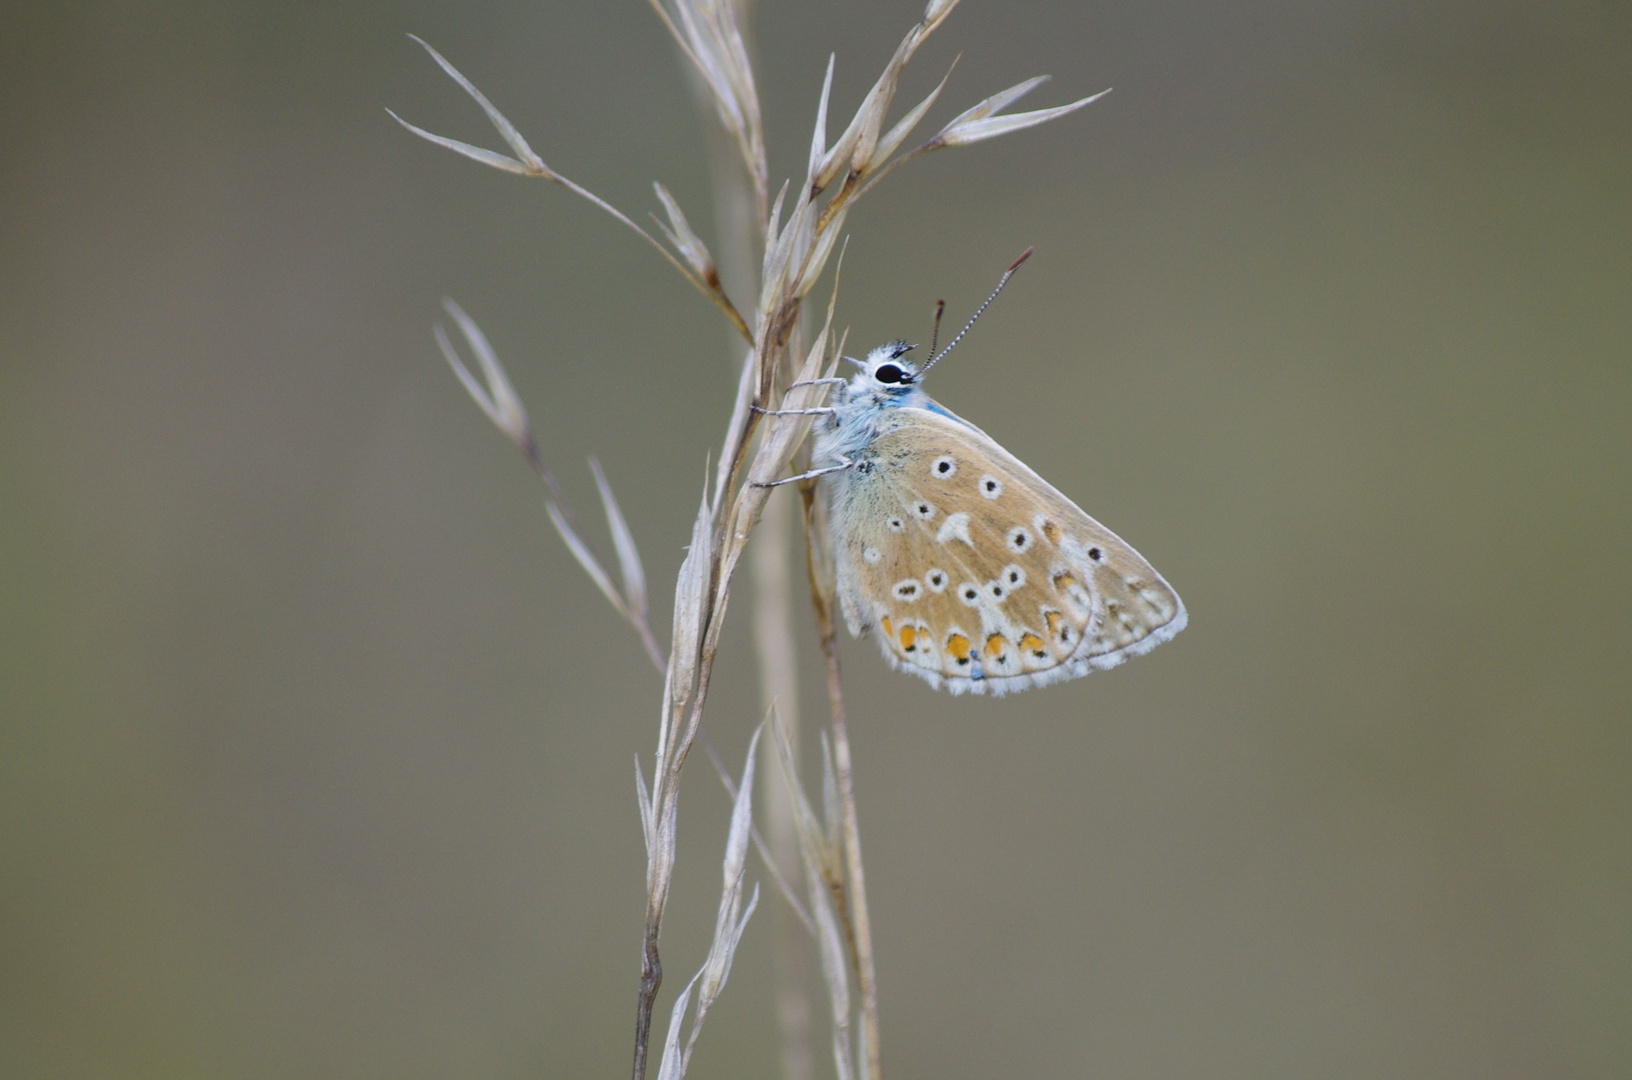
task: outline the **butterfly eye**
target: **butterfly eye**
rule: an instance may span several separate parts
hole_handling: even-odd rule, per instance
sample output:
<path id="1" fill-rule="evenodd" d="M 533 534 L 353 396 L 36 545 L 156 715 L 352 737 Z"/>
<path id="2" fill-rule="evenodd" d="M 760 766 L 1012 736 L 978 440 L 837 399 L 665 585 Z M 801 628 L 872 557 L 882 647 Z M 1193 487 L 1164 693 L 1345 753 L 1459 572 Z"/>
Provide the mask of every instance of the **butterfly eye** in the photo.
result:
<path id="1" fill-rule="evenodd" d="M 887 384 L 898 384 L 906 381 L 905 374 L 902 368 L 893 364 L 883 364 L 875 371 L 874 376 L 877 381 Z"/>

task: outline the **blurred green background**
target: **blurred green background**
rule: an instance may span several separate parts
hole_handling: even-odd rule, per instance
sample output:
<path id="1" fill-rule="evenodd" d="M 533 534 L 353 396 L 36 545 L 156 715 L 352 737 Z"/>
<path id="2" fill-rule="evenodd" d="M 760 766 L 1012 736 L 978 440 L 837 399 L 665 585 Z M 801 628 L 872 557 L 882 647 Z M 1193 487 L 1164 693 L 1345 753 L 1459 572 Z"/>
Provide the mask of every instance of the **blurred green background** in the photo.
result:
<path id="1" fill-rule="evenodd" d="M 1026 244 L 1038 254 L 930 388 L 1147 554 L 1187 599 L 1192 625 L 1172 644 L 1117 671 L 999 701 L 941 697 L 848 641 L 845 656 L 890 1072 L 897 1077 L 1600 1077 L 1632 1075 L 1632 731 L 1627 722 L 1632 312 L 1632 8 L 1610 3 L 968 3 L 909 68 L 902 101 L 915 101 L 963 54 L 927 132 L 981 96 L 1040 72 L 1055 76 L 1025 107 L 1116 91 L 1065 121 L 903 168 L 854 212 L 838 315 L 854 347 L 924 334 L 935 297 L 961 320 Z M 645 872 L 629 761 L 654 745 L 658 678 L 549 529 L 536 480 L 463 396 L 429 335 L 443 294 L 463 302 L 506 360 L 571 499 L 594 518 L 585 454 L 604 463 L 648 560 L 659 624 L 732 387 L 719 316 L 634 238 L 561 189 L 489 171 L 408 136 L 383 108 L 453 137 L 500 146 L 476 109 L 403 34 L 422 34 L 476 81 L 557 168 L 641 218 L 660 179 L 712 236 L 703 135 L 672 48 L 646 5 L 378 3 L 9 4 L 0 15 L 0 865 L 0 1073 L 8 1077 L 489 1077 L 626 1075 Z M 776 178 L 800 169 L 826 55 L 838 53 L 834 116 L 847 117 L 920 8 L 916 1 L 761 4 L 757 50 Z M 774 1076 L 769 894 L 698 1050 L 696 1076 Z M 672 994 L 706 949 L 728 804 L 697 759 L 682 806 L 681 872 L 664 941 Z M 723 755 L 738 762 L 759 711 L 745 602 L 737 605 L 706 723 Z M 814 663 L 803 676 L 808 716 L 821 715 Z"/>

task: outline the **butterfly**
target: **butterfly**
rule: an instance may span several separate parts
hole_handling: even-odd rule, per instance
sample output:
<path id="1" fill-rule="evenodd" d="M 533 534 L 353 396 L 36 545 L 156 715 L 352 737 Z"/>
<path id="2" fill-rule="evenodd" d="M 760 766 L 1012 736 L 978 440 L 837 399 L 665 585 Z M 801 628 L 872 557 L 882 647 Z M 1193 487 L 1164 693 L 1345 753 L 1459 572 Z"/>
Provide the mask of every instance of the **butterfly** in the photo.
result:
<path id="1" fill-rule="evenodd" d="M 932 356 L 920 371 L 903 358 L 912 347 L 899 341 L 871 350 L 850 379 L 823 380 L 834 384 L 827 404 L 815 425 L 811 470 L 789 481 L 814 477 L 825 514 L 841 609 L 852 636 L 873 636 L 890 665 L 954 693 L 1008 693 L 1078 677 L 1145 653 L 1185 628 L 1188 613 L 1174 590 L 1142 556 L 974 425 L 934 401 L 920 386 L 923 375 L 945 352 Z"/>

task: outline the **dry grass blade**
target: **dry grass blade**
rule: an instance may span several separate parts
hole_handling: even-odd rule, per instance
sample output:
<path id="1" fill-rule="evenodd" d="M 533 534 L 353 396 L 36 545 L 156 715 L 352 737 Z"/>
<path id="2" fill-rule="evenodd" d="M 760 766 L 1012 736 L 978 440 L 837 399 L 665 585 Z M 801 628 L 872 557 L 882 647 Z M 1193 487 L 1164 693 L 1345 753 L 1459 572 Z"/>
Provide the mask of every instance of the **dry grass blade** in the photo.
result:
<path id="1" fill-rule="evenodd" d="M 955 62 L 940 82 L 928 96 L 909 112 L 879 140 L 874 155 L 874 170 L 877 164 L 888 159 L 917 125 L 932 106 L 946 85 L 955 66 Z"/>
<path id="2" fill-rule="evenodd" d="M 841 839 L 841 827 L 842 815 L 839 792 L 833 761 L 832 745 L 827 733 L 823 732 L 821 738 L 822 761 L 823 837 L 827 848 L 833 851 L 835 860 L 842 854 Z M 842 882 L 843 873 L 841 864 L 828 879 L 835 883 Z"/>
<path id="3" fill-rule="evenodd" d="M 647 599 L 643 570 L 633 538 L 596 460 L 590 460 L 622 571 L 624 589 L 619 593 L 607 572 L 590 549 L 570 511 L 566 507 L 552 474 L 543 464 L 526 413 L 494 350 L 477 324 L 452 299 L 444 299 L 444 307 L 458 325 L 482 372 L 480 381 L 462 360 L 439 323 L 433 330 L 442 353 L 462 385 L 490 420 L 521 450 L 544 481 L 549 493 L 545 505 L 552 523 L 573 556 L 617 612 L 632 624 L 659 673 L 667 666 L 647 623 Z"/>
<path id="4" fill-rule="evenodd" d="M 758 741 L 764 727 L 762 723 L 751 739 L 742 778 L 738 785 L 722 865 L 722 889 L 714 936 L 707 958 L 673 1006 L 658 1075 L 660 1079 L 679 1080 L 685 1073 L 707 1015 L 728 980 L 734 956 L 748 922 L 757 906 L 759 891 L 757 885 L 745 906 L 742 893 L 748 842 L 751 829 L 753 776 Z M 689 1032 L 682 1046 L 680 1038 L 685 1015 L 694 989 L 697 996 Z"/>
<path id="5" fill-rule="evenodd" d="M 922 20 L 908 31 L 843 133 L 823 159 L 821 166 L 811 178 L 813 190 L 822 191 L 848 166 L 850 173 L 864 174 L 876 158 L 878 139 L 897 88 L 901 72 L 924 41 L 950 12 L 953 3 L 939 4 L 931 3 Z"/>
<path id="6" fill-rule="evenodd" d="M 624 595 L 629 611 L 644 617 L 647 609 L 645 577 L 637 548 L 612 491 L 596 459 L 591 456 L 589 464 L 600 494 L 620 564 L 624 587 Z"/>
<path id="7" fill-rule="evenodd" d="M 750 827 L 750 834 L 764 866 L 792 910 L 808 932 L 815 934 L 815 928 L 804 905 L 799 899 L 787 877 L 772 855 L 757 828 Z M 734 804 L 738 789 L 710 744 L 704 736 L 703 747 L 724 788 Z M 768 714 L 774 727 L 777 722 L 774 718 L 779 715 L 773 705 Z"/>
<path id="8" fill-rule="evenodd" d="M 931 141 L 931 147 L 965 145 L 1032 127 L 1069 114 L 1109 94 L 1108 89 L 1063 106 L 1017 114 L 955 120 Z"/>
<path id="9" fill-rule="evenodd" d="M 664 0 L 648 0 L 684 55 L 688 58 L 708 86 L 721 123 L 736 142 L 754 186 L 759 215 L 763 219 L 767 186 L 767 170 L 764 139 L 757 89 L 731 0 L 674 0 L 672 12 Z"/>
<path id="10" fill-rule="evenodd" d="M 714 937 L 708 956 L 699 972 L 700 977 L 697 1006 L 690 1035 L 687 1040 L 685 1058 L 688 1062 L 706 1015 L 727 981 L 736 949 L 749 918 L 757 905 L 758 893 L 757 885 L 744 911 L 742 891 L 751 827 L 751 809 L 754 769 L 759 738 L 763 730 L 763 723 L 752 736 L 742 777 L 733 809 L 722 867 L 723 881 Z"/>
<path id="11" fill-rule="evenodd" d="M 608 601 L 619 613 L 628 617 L 630 613 L 625 603 L 608 574 L 553 500 L 547 500 L 546 508 L 552 523 L 571 553 Z"/>
<path id="12" fill-rule="evenodd" d="M 830 54 L 819 99 L 816 119 L 813 126 L 813 134 L 807 169 L 807 180 L 813 183 L 819 172 L 826 153 L 827 116 L 836 60 L 835 54 Z"/>
<path id="13" fill-rule="evenodd" d="M 714 303 L 744 337 L 752 342 L 753 336 L 745 321 L 720 290 L 717 275 L 710 280 L 684 263 L 626 215 L 594 193 L 551 169 L 533 152 L 519 132 L 468 79 L 423 40 L 409 35 L 427 51 L 450 77 L 454 79 L 482 108 L 497 130 L 518 156 L 519 160 L 429 132 L 388 112 L 402 126 L 429 141 L 479 162 L 511 173 L 548 180 L 564 187 L 595 205 L 633 231 L 649 244 L 687 280 Z"/>
<path id="14" fill-rule="evenodd" d="M 684 1054 L 680 1046 L 684 1016 L 698 977 L 694 975 L 692 980 L 677 997 L 671 1011 L 670 1020 L 656 1080 L 680 1080 L 684 1072 Z"/>
<path id="15" fill-rule="evenodd" d="M 826 822 L 818 820 L 797 777 L 791 742 L 776 716 L 771 719 L 777 749 L 790 784 L 802 860 L 805 866 L 815 939 L 833 1018 L 833 1051 L 837 1076 L 843 1080 L 854 1075 L 856 1069 L 850 1039 L 851 1017 L 849 970 L 851 953 L 834 900 L 843 895 L 844 862 L 839 844 L 839 812 L 836 805 L 829 805 Z M 825 775 L 830 778 L 832 772 L 824 736 Z"/>
<path id="16" fill-rule="evenodd" d="M 516 160 L 483 148 L 432 133 L 404 120 L 388 107 L 385 111 L 404 128 L 428 141 L 453 151 L 482 164 L 519 175 L 540 175 L 536 170 Z"/>
<path id="17" fill-rule="evenodd" d="M 843 233 L 843 227 L 849 208 L 845 206 L 832 216 L 825 229 L 818 234 L 814 244 L 806 254 L 799 269 L 797 281 L 792 290 L 793 295 L 801 299 L 807 296 L 818 280 L 837 240 Z"/>
<path id="18" fill-rule="evenodd" d="M 515 127 L 472 83 L 438 52 L 417 36 L 410 34 L 409 38 L 423 47 L 446 73 L 479 104 L 495 128 L 516 155 L 517 160 L 507 159 L 499 155 L 429 134 L 399 119 L 399 122 L 432 141 L 483 161 L 473 151 L 521 166 L 519 170 L 492 160 L 484 162 L 509 171 L 519 171 L 553 179 L 554 174 L 530 147 Z"/>
<path id="19" fill-rule="evenodd" d="M 716 467 L 714 494 L 715 505 L 723 505 L 740 461 L 740 452 L 749 433 L 754 401 L 754 391 L 759 375 L 757 351 L 750 351 L 745 358 L 740 371 L 733 411 L 727 434 L 727 441 Z"/>
<path id="20" fill-rule="evenodd" d="M 710 546 L 714 530 L 714 515 L 705 495 L 694 522 L 692 536 L 677 582 L 669 670 L 672 684 L 668 689 L 667 699 L 675 710 L 685 707 L 695 683 L 703 625 L 702 617 L 713 561 Z M 658 769 L 667 771 L 674 750 L 667 739 L 672 722 L 667 717 L 660 730 Z"/>
<path id="21" fill-rule="evenodd" d="M 1110 89 L 1062 106 L 1005 116 L 992 114 L 1049 79 L 1039 75 L 986 99 L 958 116 L 927 142 L 911 152 L 897 157 L 875 170 L 869 179 L 854 194 L 858 199 L 899 165 L 932 151 L 949 147 L 966 145 L 1042 124 L 1075 111 L 1105 96 Z"/>
<path id="22" fill-rule="evenodd" d="M 450 297 L 443 300 L 444 308 L 459 326 L 481 369 L 486 386 L 480 384 L 460 358 L 439 323 L 434 328 L 434 334 L 444 357 L 466 390 L 492 422 L 537 466 L 538 460 L 536 445 L 525 409 L 490 344 L 477 324 Z"/>
<path id="23" fill-rule="evenodd" d="M 637 804 L 642 823 L 644 844 L 649 858 L 652 856 L 655 833 L 655 820 L 653 814 L 653 805 L 649 789 L 645 779 L 638 754 L 635 759 L 637 788 Z"/>
<path id="24" fill-rule="evenodd" d="M 834 910 L 831 895 L 814 875 L 810 875 L 812 900 L 818 931 L 818 950 L 824 981 L 828 989 L 833 1022 L 833 1056 L 838 1080 L 851 1080 L 856 1071 L 851 1041 L 851 1004 L 847 968 L 847 952 Z"/>
<path id="25" fill-rule="evenodd" d="M 943 132 L 964 124 L 983 119 L 995 113 L 1049 80 L 1050 76 L 1044 75 L 1030 78 L 988 97 L 957 116 L 943 128 Z"/>
<path id="26" fill-rule="evenodd" d="M 701 239 L 697 237 L 673 196 L 661 183 L 653 183 L 654 190 L 664 207 L 669 219 L 666 226 L 653 215 L 653 219 L 674 248 L 681 253 L 691 267 L 711 288 L 718 289 L 720 285 L 719 275 L 709 251 Z"/>
<path id="27" fill-rule="evenodd" d="M 648 605 L 645 578 L 639 554 L 631 533 L 597 461 L 592 456 L 589 463 L 600 494 L 620 566 L 623 583 L 623 604 L 619 609 L 639 635 L 650 659 L 660 673 L 666 671 L 666 661 L 651 631 L 648 619 Z"/>
<path id="28" fill-rule="evenodd" d="M 779 719 L 773 715 L 772 720 L 773 735 L 777 751 L 785 772 L 788 777 L 796 827 L 800 840 L 802 853 L 808 868 L 816 870 L 818 878 L 825 882 L 833 880 L 841 868 L 839 852 L 835 844 L 829 842 L 828 831 L 823 822 L 818 819 L 798 780 L 797 765 L 790 738 Z"/>

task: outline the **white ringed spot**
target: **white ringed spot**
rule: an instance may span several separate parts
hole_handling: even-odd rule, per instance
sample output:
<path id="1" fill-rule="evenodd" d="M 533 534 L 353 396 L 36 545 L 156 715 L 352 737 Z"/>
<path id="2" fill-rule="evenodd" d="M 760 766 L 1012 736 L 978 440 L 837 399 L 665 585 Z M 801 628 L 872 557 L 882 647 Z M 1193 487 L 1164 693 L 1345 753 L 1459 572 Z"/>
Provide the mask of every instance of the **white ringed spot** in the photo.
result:
<path id="1" fill-rule="evenodd" d="M 974 607 L 980 603 L 981 591 L 973 582 L 966 582 L 957 587 L 959 599 L 967 606 Z"/>
<path id="2" fill-rule="evenodd" d="M 936 508 L 931 504 L 923 500 L 917 500 L 912 507 L 912 513 L 921 519 L 926 521 L 932 519 L 936 513 Z"/>
<path id="3" fill-rule="evenodd" d="M 898 600 L 911 601 L 918 599 L 921 593 L 921 585 L 916 579 L 908 578 L 898 582 L 892 587 L 892 593 Z"/>
<path id="4" fill-rule="evenodd" d="M 947 586 L 949 578 L 945 571 L 938 568 L 932 568 L 925 576 L 925 585 L 930 591 L 938 594 L 944 591 Z"/>
<path id="5" fill-rule="evenodd" d="M 903 531 L 905 527 L 904 521 L 900 517 L 890 516 L 886 522 L 887 527 L 889 531 L 898 533 Z"/>
<path id="6" fill-rule="evenodd" d="M 995 499 L 1001 494 L 1003 486 L 1002 481 L 996 477 L 988 474 L 981 477 L 978 486 L 981 494 L 988 499 Z"/>
<path id="7" fill-rule="evenodd" d="M 936 458 L 932 463 L 930 469 L 931 477 L 937 479 L 946 479 L 951 477 L 956 473 L 957 467 L 955 459 L 949 455 L 943 455 Z"/>
<path id="8" fill-rule="evenodd" d="M 1016 526 L 1007 533 L 1006 541 L 1009 549 L 1017 553 L 1025 552 L 1032 544 L 1032 534 L 1022 526 Z"/>
<path id="9" fill-rule="evenodd" d="M 881 552 L 876 548 L 868 546 L 863 549 L 862 555 L 865 561 L 870 564 L 877 564 L 881 558 Z"/>

